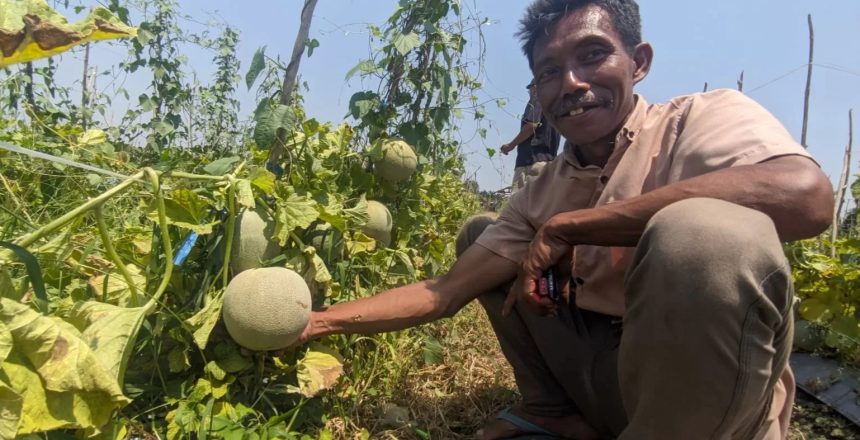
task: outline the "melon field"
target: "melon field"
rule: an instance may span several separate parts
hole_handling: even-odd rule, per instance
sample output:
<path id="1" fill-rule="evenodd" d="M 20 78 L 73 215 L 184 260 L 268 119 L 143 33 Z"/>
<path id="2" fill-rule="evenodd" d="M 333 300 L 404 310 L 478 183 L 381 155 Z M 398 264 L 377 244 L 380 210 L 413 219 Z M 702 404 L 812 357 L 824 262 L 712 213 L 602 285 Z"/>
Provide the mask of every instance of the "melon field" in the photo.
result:
<path id="1" fill-rule="evenodd" d="M 403 0 L 385 23 L 369 27 L 372 53 L 348 74 L 374 85 L 351 96 L 343 122 L 320 122 L 302 106 L 302 89 L 289 65 L 314 50 L 314 40 L 300 34 L 298 58 L 259 49 L 240 73 L 236 49 L 240 33 L 221 22 L 204 35 L 189 35 L 174 0 L 110 1 L 75 22 L 64 17 L 87 9 L 64 2 L 0 0 L 0 36 L 18 36 L 3 43 L 0 87 L 0 439 L 103 439 L 471 439 L 484 422 L 518 399 L 513 378 L 482 309 L 473 303 L 453 318 L 397 333 L 327 337 L 309 344 L 299 341 L 310 311 L 444 273 L 454 260 L 454 238 L 467 217 L 505 202 L 497 194 L 481 193 L 465 174 L 459 120 L 482 116 L 476 60 L 465 41 L 480 40 L 482 19 L 453 0 Z M 786 248 L 797 268 L 799 316 L 814 328 L 808 349 L 853 365 L 858 362 L 857 283 L 860 246 L 853 221 L 846 221 L 839 241 L 811 240 Z M 147 78 L 149 86 L 123 114 L 117 114 L 109 95 L 57 85 L 56 78 L 68 54 L 89 55 L 90 46 L 104 44 L 129 54 L 113 71 Z M 792 439 L 860 438 L 857 429 L 812 399 L 800 399 Z M 200 82 L 180 54 L 188 43 L 210 51 L 217 72 L 210 82 Z M 234 95 L 239 86 L 256 91 L 256 108 L 245 118 Z M 33 17 L 57 37 L 49 41 L 33 25 Z"/>

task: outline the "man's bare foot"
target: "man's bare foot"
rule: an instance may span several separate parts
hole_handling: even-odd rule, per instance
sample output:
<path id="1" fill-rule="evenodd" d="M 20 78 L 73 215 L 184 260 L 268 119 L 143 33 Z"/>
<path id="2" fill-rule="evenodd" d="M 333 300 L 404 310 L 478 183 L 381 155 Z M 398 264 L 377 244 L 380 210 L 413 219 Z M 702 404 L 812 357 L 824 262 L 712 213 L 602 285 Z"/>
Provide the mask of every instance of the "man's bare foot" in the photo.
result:
<path id="1" fill-rule="evenodd" d="M 511 413 L 516 416 L 555 434 L 562 437 L 577 440 L 594 440 L 598 438 L 597 433 L 580 415 L 575 414 L 559 417 L 543 417 L 527 414 L 520 408 L 516 407 L 511 409 Z M 477 434 L 478 438 L 482 440 L 489 440 L 504 439 L 526 434 L 530 432 L 519 427 L 507 420 L 497 418 L 488 422 Z"/>

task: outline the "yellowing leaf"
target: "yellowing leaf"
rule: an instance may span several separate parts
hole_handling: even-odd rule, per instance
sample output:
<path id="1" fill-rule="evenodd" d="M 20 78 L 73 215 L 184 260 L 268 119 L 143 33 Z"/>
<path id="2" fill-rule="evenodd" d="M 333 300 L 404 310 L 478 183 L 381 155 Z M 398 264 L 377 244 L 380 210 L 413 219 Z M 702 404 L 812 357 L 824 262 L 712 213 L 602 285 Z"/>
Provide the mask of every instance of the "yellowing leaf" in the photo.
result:
<path id="1" fill-rule="evenodd" d="M 106 142 L 107 138 L 105 132 L 101 130 L 97 129 L 89 129 L 84 132 L 78 137 L 78 145 L 83 146 L 87 146 L 100 144 Z"/>
<path id="2" fill-rule="evenodd" d="M 265 194 L 270 195 L 275 191 L 275 175 L 264 168 L 255 168 L 250 174 L 249 179 L 252 185 L 261 191 Z"/>
<path id="3" fill-rule="evenodd" d="M 253 209 L 255 205 L 254 197 L 250 181 L 245 179 L 240 180 L 236 181 L 236 190 L 237 202 L 241 205 Z"/>
<path id="4" fill-rule="evenodd" d="M 63 428 L 97 428 L 107 423 L 115 410 L 129 403 L 116 379 L 102 363 L 102 359 L 93 352 L 74 327 L 56 318 L 42 316 L 25 305 L 0 297 L 0 321 L 6 325 L 13 337 L 14 348 L 2 366 L 2 371 L 8 379 L 10 387 L 24 399 L 18 435 Z"/>
<path id="5" fill-rule="evenodd" d="M 119 384 L 123 383 L 125 371 L 134 346 L 135 340 L 145 317 L 151 306 L 132 308 L 125 308 L 94 301 L 76 303 L 71 312 L 70 320 L 78 329 L 82 330 L 82 337 L 97 356 L 105 368 L 116 380 Z"/>
<path id="6" fill-rule="evenodd" d="M 104 302 L 114 303 L 121 306 L 127 306 L 134 305 L 131 289 L 125 279 L 119 271 L 115 270 L 107 274 L 103 274 L 92 277 L 88 281 L 88 285 L 99 299 Z M 146 286 L 146 277 L 140 274 L 140 270 L 135 265 L 128 265 L 126 266 L 138 294 L 137 305 L 141 305 L 147 301 L 143 293 Z"/>
<path id="7" fill-rule="evenodd" d="M 336 383 L 343 371 L 343 361 L 340 355 L 334 349 L 315 342 L 306 353 L 304 358 L 298 362 L 297 369 L 297 375 L 299 388 L 302 394 L 307 397 L 313 397 L 321 391 L 332 388 Z"/>
<path id="8" fill-rule="evenodd" d="M 15 438 L 20 423 L 21 413 L 23 409 L 23 397 L 12 389 L 11 387 L 4 383 L 0 382 L 0 438 L 7 439 Z"/>
<path id="9" fill-rule="evenodd" d="M 376 241 L 360 232 L 353 233 L 351 238 L 347 237 L 345 243 L 350 255 L 356 255 L 365 252 L 373 251 L 376 247 Z"/>
<path id="10" fill-rule="evenodd" d="M 137 35 L 137 29 L 126 25 L 110 13 L 105 7 L 95 7 L 87 17 L 77 23 L 71 24 L 61 15 L 48 6 L 44 0 L 0 0 L 0 68 L 15 63 L 21 63 L 55 55 L 66 51 L 74 46 L 94 41 L 127 37 Z"/>
<path id="11" fill-rule="evenodd" d="M 834 314 L 834 309 L 830 305 L 813 298 L 802 301 L 799 308 L 800 315 L 806 320 L 819 322 L 824 321 L 829 321 Z M 838 306 L 835 310 L 838 310 Z"/>

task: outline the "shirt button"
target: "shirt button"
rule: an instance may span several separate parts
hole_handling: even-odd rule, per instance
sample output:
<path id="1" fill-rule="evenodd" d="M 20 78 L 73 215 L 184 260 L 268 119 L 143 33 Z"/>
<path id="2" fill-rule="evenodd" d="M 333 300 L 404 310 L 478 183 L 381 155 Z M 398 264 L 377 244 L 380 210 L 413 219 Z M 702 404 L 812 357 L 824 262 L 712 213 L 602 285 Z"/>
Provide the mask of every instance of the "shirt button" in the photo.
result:
<path id="1" fill-rule="evenodd" d="M 600 183 L 605 185 L 608 181 L 609 179 L 607 176 L 603 175 L 599 178 Z"/>

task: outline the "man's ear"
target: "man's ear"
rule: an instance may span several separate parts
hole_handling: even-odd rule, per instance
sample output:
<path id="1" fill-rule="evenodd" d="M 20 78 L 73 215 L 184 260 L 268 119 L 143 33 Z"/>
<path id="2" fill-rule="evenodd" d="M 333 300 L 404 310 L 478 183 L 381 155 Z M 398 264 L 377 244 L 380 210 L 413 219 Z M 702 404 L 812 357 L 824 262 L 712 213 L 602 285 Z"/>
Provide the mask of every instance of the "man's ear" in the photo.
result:
<path id="1" fill-rule="evenodd" d="M 652 46 L 648 42 L 643 42 L 634 47 L 633 57 L 635 68 L 633 75 L 634 84 L 639 82 L 645 78 L 649 73 L 654 54 Z"/>

